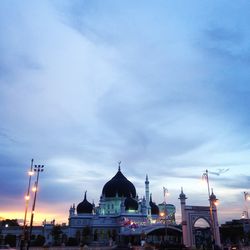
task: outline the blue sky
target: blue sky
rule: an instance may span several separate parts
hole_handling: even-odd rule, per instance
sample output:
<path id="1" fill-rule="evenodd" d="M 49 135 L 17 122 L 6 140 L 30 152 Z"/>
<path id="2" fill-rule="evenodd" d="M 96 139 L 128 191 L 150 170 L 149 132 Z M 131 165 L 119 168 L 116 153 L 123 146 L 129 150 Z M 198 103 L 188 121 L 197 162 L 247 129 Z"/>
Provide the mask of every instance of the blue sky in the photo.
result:
<path id="1" fill-rule="evenodd" d="M 117 171 L 118 161 L 122 161 L 122 171 L 135 185 L 139 196 L 143 196 L 145 175 L 149 174 L 150 188 L 154 199 L 158 204 L 163 200 L 162 187 L 166 186 L 170 193 L 169 202 L 175 204 L 179 215 L 178 195 L 182 186 L 190 204 L 208 205 L 206 187 L 200 185 L 200 178 L 205 169 L 215 173 L 220 169 L 230 169 L 219 176 L 210 174 L 211 185 L 220 201 L 219 212 L 219 222 L 240 218 L 244 206 L 243 191 L 250 191 L 249 175 L 250 149 L 249 139 L 250 131 L 249 107 L 250 103 L 250 42 L 250 3 L 246 1 L 121 1 L 111 0 L 73 1 L 0 1 L 0 10 L 0 179 L 1 183 L 0 196 L 0 216 L 22 216 L 24 204 L 23 198 L 28 180 L 26 174 L 32 157 L 36 164 L 44 164 L 47 170 L 41 175 L 40 190 L 37 207 L 38 211 L 42 216 L 66 222 L 70 204 L 82 201 L 84 190 L 88 190 L 88 198 L 97 204 L 103 186 Z"/>

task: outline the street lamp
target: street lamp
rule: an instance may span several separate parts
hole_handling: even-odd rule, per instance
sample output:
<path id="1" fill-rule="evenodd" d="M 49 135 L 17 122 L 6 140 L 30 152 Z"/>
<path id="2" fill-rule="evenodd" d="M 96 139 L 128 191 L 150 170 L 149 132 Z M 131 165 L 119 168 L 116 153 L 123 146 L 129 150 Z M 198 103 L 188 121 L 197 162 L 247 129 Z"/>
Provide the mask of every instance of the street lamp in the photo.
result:
<path id="1" fill-rule="evenodd" d="M 210 221 L 211 225 L 211 237 L 212 243 L 214 242 L 215 238 L 215 231 L 214 224 L 213 209 L 213 205 L 217 205 L 216 204 L 218 201 L 214 195 L 212 191 L 212 196 L 210 193 L 210 188 L 209 179 L 208 170 L 207 170 L 203 173 L 202 178 L 203 179 L 201 180 L 206 181 L 207 185 L 208 194 L 209 202 Z"/>
<path id="2" fill-rule="evenodd" d="M 33 186 L 34 196 L 32 208 L 30 224 L 29 241 L 27 246 L 27 250 L 29 249 L 32 233 L 33 226 L 33 222 L 35 210 L 35 207 L 37 195 L 38 188 L 39 176 L 40 172 L 43 172 L 44 170 L 44 165 L 35 165 L 34 168 L 34 172 L 36 172 L 37 176 L 35 184 L 34 188 Z"/>
<path id="3" fill-rule="evenodd" d="M 33 161 L 34 161 L 32 158 L 31 163 L 30 170 L 28 172 L 29 179 L 28 180 L 28 185 L 27 192 L 24 198 L 25 198 L 25 210 L 23 226 L 23 230 L 20 246 L 21 250 L 22 250 L 24 245 L 25 245 L 26 235 L 26 224 L 28 208 L 29 204 L 30 196 L 30 190 L 31 178 L 33 175 L 34 174 L 33 169 Z"/>
<path id="4" fill-rule="evenodd" d="M 249 192 L 244 192 L 244 196 L 245 200 L 249 200 L 248 201 L 250 200 L 250 196 Z"/>
<path id="5" fill-rule="evenodd" d="M 250 201 L 250 196 L 249 192 L 244 192 L 244 196 L 245 206 L 245 211 L 243 211 L 243 218 L 245 219 L 249 219 L 248 209 L 248 205 L 247 201 Z"/>

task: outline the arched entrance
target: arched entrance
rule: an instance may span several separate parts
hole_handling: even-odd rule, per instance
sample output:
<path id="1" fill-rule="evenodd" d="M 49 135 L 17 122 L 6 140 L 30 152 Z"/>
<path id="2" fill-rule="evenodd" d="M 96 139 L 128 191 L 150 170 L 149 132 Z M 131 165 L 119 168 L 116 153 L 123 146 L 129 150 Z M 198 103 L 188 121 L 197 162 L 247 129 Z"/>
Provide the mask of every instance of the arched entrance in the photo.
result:
<path id="1" fill-rule="evenodd" d="M 196 249 L 212 249 L 211 245 L 212 241 L 211 234 L 211 230 L 209 222 L 204 218 L 200 217 L 194 222 L 193 229 L 195 239 L 195 243 Z"/>
<path id="2" fill-rule="evenodd" d="M 196 235 L 195 224 L 201 218 L 209 224 L 209 226 L 210 230 L 208 231 L 210 235 L 210 250 L 212 244 L 217 244 L 215 245 L 221 246 L 219 230 L 219 227 L 217 215 L 217 209 L 215 205 L 211 202 L 211 207 L 209 206 L 194 206 L 186 205 L 186 196 L 183 192 L 183 190 L 181 190 L 181 195 L 180 193 L 179 197 L 181 204 L 182 225 L 183 239 L 183 244 L 187 247 L 196 247 Z M 214 194 L 213 195 L 215 198 Z"/>

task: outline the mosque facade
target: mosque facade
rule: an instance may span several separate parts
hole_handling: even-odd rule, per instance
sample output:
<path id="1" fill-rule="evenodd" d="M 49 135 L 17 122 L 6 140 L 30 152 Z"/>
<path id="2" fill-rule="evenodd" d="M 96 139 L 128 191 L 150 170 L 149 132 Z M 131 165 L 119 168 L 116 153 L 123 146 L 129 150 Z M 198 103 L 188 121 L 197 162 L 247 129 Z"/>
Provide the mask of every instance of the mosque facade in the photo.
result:
<path id="1" fill-rule="evenodd" d="M 160 229 L 164 235 L 165 233 L 164 229 L 167 222 L 168 228 L 177 226 L 175 222 L 175 205 L 163 203 L 157 205 L 152 199 L 152 194 L 150 194 L 149 178 L 146 175 L 145 184 L 145 193 L 143 197 L 138 197 L 135 186 L 125 177 L 120 168 L 120 164 L 117 172 L 103 187 L 98 206 L 88 201 L 87 192 L 85 192 L 83 200 L 77 206 L 74 204 L 69 208 L 68 237 L 75 237 L 77 234 L 82 236 L 82 232 L 88 228 L 91 236 L 91 241 L 106 243 L 111 240 L 114 241 L 119 241 L 130 240 L 132 236 L 136 239 L 143 238 L 143 234 L 147 235 L 151 234 L 153 241 L 160 241 L 159 232 Z"/>

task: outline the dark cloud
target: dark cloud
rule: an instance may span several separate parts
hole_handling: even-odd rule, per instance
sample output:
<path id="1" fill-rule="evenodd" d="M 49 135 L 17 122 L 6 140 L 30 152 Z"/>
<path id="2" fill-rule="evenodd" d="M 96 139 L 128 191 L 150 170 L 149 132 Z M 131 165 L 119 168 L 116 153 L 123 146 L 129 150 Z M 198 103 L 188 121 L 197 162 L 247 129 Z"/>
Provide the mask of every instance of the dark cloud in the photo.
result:
<path id="1" fill-rule="evenodd" d="M 221 185 L 222 185 L 228 188 L 233 189 L 249 190 L 250 188 L 250 176 L 246 175 L 235 175 L 234 178 L 221 178 L 220 181 Z"/>
<path id="2" fill-rule="evenodd" d="M 228 24 L 224 26 L 226 27 L 221 26 L 213 27 L 204 31 L 204 36 L 201 41 L 202 41 L 201 46 L 206 50 L 208 54 L 212 55 L 212 57 L 224 60 L 226 62 L 226 66 L 231 64 L 236 65 L 239 63 L 249 65 L 250 60 L 249 45 L 248 40 L 249 34 L 248 30 L 236 27 L 234 24 Z"/>
<path id="3" fill-rule="evenodd" d="M 216 58 L 221 59 L 227 61 L 228 61 L 234 64 L 236 63 L 240 63 L 249 65 L 250 61 L 250 55 L 248 51 L 244 52 L 246 51 L 240 52 L 234 51 L 229 48 L 221 46 L 221 47 L 212 46 L 207 48 L 206 47 L 207 52 L 212 55 L 218 57 Z"/>
<path id="4" fill-rule="evenodd" d="M 207 38 L 216 42 L 221 42 L 219 41 L 225 42 L 229 42 L 233 44 L 237 44 L 241 43 L 244 39 L 244 35 L 238 30 L 227 29 L 223 27 L 215 27 L 205 31 Z"/>
<path id="5" fill-rule="evenodd" d="M 10 156 L 2 155 L 0 157 L 0 170 L 1 172 L 0 177 L 1 187 L 0 192 L 0 196 L 7 197 L 11 198 L 11 196 L 16 198 L 22 196 L 26 191 L 26 187 L 25 185 L 26 181 L 26 177 L 25 173 L 22 168 L 22 164 L 18 159 L 14 159 Z"/>
<path id="6" fill-rule="evenodd" d="M 0 142 L 0 143 L 3 142 L 4 144 L 4 141 L 8 141 L 9 142 L 14 143 L 18 142 L 16 140 L 12 138 L 13 137 L 9 135 L 9 134 L 5 129 L 1 128 L 0 129 L 0 136 L 2 139 Z"/>

